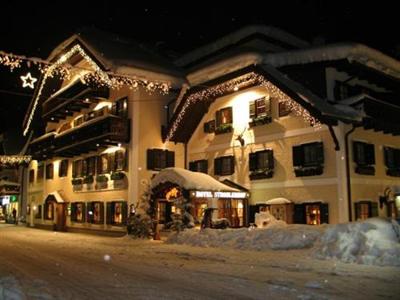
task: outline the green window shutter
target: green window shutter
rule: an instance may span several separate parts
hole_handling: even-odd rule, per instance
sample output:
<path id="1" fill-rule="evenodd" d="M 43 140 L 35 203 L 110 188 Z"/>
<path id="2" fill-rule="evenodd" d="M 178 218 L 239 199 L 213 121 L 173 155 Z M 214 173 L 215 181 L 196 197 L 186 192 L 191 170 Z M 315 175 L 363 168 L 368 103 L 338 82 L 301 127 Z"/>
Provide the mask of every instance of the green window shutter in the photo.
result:
<path id="1" fill-rule="evenodd" d="M 214 159 L 214 174 L 216 175 L 220 175 L 222 172 L 222 162 L 221 158 L 218 158 Z"/>
<path id="2" fill-rule="evenodd" d="M 378 203 L 376 202 L 371 202 L 370 205 L 371 203 L 370 208 L 370 216 L 373 217 L 377 217 L 379 216 L 378 209 Z"/>
<path id="3" fill-rule="evenodd" d="M 174 151 L 168 151 L 167 149 L 166 153 L 167 159 L 166 167 L 175 167 L 175 155 Z"/>
<path id="4" fill-rule="evenodd" d="M 304 162 L 304 155 L 303 146 L 301 145 L 297 146 L 293 146 L 292 150 L 293 166 L 297 167 L 298 166 L 302 166 Z"/>
<path id="5" fill-rule="evenodd" d="M 255 101 L 253 100 L 254 101 L 250 101 L 249 104 L 249 118 L 252 119 L 256 117 L 255 110 Z"/>
<path id="6" fill-rule="evenodd" d="M 275 169 L 274 168 L 274 161 L 273 150 L 271 149 L 272 150 L 268 150 L 268 168 L 271 170 Z"/>
<path id="7" fill-rule="evenodd" d="M 121 201 L 122 208 L 121 206 L 122 220 L 122 224 L 125 225 L 126 225 L 128 212 L 128 206 L 126 201 L 122 202 Z"/>
<path id="8" fill-rule="evenodd" d="M 329 207 L 327 203 L 321 203 L 320 206 L 320 223 L 323 224 L 329 224 Z"/>
<path id="9" fill-rule="evenodd" d="M 303 204 L 295 204 L 294 207 L 294 215 L 293 219 L 295 224 L 306 224 L 306 218 L 305 209 L 305 205 Z"/>
<path id="10" fill-rule="evenodd" d="M 153 170 L 155 166 L 154 163 L 155 157 L 155 153 L 153 149 L 147 149 L 147 169 L 149 170 Z"/>
<path id="11" fill-rule="evenodd" d="M 375 157 L 374 144 L 365 144 L 366 150 L 366 161 L 367 165 L 374 165 L 375 163 Z"/>
<path id="12" fill-rule="evenodd" d="M 189 170 L 193 171 L 197 171 L 196 168 L 196 163 L 194 162 L 189 162 Z"/>
<path id="13" fill-rule="evenodd" d="M 231 156 L 229 157 L 230 161 L 230 166 L 229 175 L 234 174 L 235 170 L 235 161 L 234 156 Z"/>
<path id="14" fill-rule="evenodd" d="M 315 144 L 316 150 L 316 159 L 318 164 L 324 164 L 324 152 L 323 143 L 321 142 L 319 142 Z"/>
<path id="15" fill-rule="evenodd" d="M 106 205 L 106 224 L 113 224 L 113 202 L 107 202 Z"/>
<path id="16" fill-rule="evenodd" d="M 249 170 L 250 172 L 258 170 L 257 169 L 257 153 L 250 153 L 249 156 Z"/>

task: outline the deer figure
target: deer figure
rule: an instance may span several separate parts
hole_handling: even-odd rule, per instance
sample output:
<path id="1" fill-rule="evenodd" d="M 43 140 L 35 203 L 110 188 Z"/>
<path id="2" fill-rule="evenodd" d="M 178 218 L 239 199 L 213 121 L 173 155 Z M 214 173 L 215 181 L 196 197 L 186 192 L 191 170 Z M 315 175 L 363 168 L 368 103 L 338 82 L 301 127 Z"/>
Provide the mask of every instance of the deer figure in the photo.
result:
<path id="1" fill-rule="evenodd" d="M 245 127 L 243 131 L 240 134 L 236 135 L 236 136 L 235 140 L 239 141 L 239 142 L 242 148 L 245 144 L 245 141 L 243 137 L 243 135 L 247 129 L 247 127 Z"/>

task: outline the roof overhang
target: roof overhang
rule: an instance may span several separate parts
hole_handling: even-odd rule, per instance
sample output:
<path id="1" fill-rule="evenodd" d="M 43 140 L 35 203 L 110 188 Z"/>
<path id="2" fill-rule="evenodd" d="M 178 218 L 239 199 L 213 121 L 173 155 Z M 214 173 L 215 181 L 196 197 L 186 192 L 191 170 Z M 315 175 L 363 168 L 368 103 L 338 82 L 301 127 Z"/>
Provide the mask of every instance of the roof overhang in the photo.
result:
<path id="1" fill-rule="evenodd" d="M 48 193 L 47 197 L 46 195 L 45 203 L 52 202 L 61 203 L 65 203 L 64 199 L 61 196 L 58 192 L 59 191 L 53 191 L 55 192 Z"/>

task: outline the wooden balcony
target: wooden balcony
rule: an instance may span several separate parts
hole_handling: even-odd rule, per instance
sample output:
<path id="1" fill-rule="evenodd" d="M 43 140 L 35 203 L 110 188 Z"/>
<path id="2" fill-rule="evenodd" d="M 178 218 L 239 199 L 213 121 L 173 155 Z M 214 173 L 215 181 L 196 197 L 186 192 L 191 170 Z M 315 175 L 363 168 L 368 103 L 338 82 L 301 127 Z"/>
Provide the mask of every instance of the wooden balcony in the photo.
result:
<path id="1" fill-rule="evenodd" d="M 94 102 L 96 102 L 100 99 L 107 99 L 109 96 L 109 89 L 105 87 L 97 88 L 99 87 L 91 87 L 84 84 L 78 78 L 71 83 L 58 91 L 45 101 L 42 105 L 42 117 L 45 122 L 57 122 L 69 116 L 72 116 L 74 112 L 78 112 L 85 108 L 87 108 Z"/>
<path id="2" fill-rule="evenodd" d="M 34 140 L 30 143 L 29 149 L 33 159 L 38 160 L 43 160 L 49 158 L 53 156 L 55 132 L 50 132 Z"/>
<path id="3" fill-rule="evenodd" d="M 76 156 L 93 151 L 97 151 L 98 149 L 113 145 L 117 145 L 120 143 L 129 143 L 129 120 L 112 115 L 106 115 L 87 121 L 79 126 L 63 132 L 55 137 L 54 142 L 54 155 L 62 157 L 71 157 Z"/>

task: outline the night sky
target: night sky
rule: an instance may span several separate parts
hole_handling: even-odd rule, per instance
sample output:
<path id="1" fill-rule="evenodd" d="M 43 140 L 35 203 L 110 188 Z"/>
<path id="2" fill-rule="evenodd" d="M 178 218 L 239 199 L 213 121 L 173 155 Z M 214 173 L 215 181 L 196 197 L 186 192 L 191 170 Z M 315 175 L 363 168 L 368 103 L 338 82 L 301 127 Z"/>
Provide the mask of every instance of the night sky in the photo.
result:
<path id="1" fill-rule="evenodd" d="M 223 5 L 218 2 L 192 1 L 182 2 L 181 6 L 164 5 L 156 3 L 147 6 L 136 1 L 48 1 L 40 1 L 23 2 L 3 0 L 1 6 L 0 29 L 1 34 L 0 50 L 22 55 L 46 58 L 54 47 L 82 27 L 93 27 L 112 32 L 147 43 L 163 53 L 184 53 L 243 26 L 253 24 L 263 24 L 278 27 L 311 42 L 316 38 L 331 42 L 350 41 L 363 43 L 399 58 L 400 40 L 398 32 L 399 27 L 396 15 L 397 11 L 395 1 L 364 2 L 358 1 L 329 1 L 245 1 L 239 6 L 239 2 Z M 32 90 L 21 88 L 20 76 L 26 74 L 26 69 L 16 70 L 12 73 L 6 68 L 0 66 L 0 133 L 7 131 L 9 137 L 18 137 L 21 133 L 21 124 L 32 95 Z M 37 70 L 30 68 L 31 73 L 38 76 Z"/>

